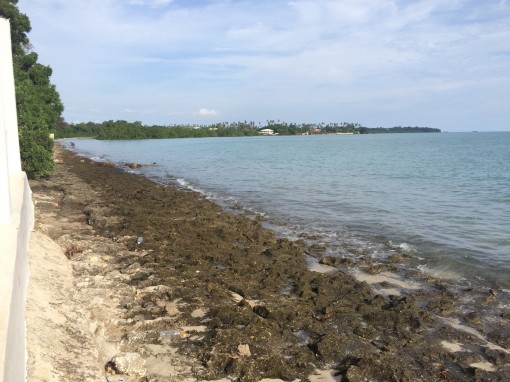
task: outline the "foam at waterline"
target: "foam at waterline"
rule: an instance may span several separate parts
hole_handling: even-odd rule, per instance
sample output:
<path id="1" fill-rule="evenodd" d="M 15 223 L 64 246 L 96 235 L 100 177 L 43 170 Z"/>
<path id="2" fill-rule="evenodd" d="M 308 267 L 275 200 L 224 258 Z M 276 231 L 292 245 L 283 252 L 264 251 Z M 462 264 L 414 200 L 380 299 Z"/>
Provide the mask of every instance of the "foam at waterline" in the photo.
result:
<path id="1" fill-rule="evenodd" d="M 422 289 L 423 285 L 413 280 L 402 280 L 397 274 L 389 272 L 383 272 L 378 274 L 372 275 L 364 272 L 358 269 L 354 269 L 352 274 L 357 280 L 362 282 L 366 282 L 379 293 L 386 295 L 401 295 L 401 290 L 415 290 Z M 382 287 L 378 287 L 378 285 L 383 283 L 387 283 L 395 287 L 394 288 Z"/>
<path id="2" fill-rule="evenodd" d="M 418 265 L 418 270 L 424 274 L 431 277 L 442 280 L 457 280 L 459 281 L 463 278 L 459 274 L 452 270 L 445 267 L 439 268 L 441 267 L 433 267 L 426 265 Z"/>
<path id="3" fill-rule="evenodd" d="M 326 369 L 322 370 L 316 370 L 313 374 L 308 377 L 309 382 L 338 382 L 342 381 L 342 376 L 340 375 L 339 374 L 338 370 L 330 369 Z"/>
<path id="4" fill-rule="evenodd" d="M 476 368 L 490 372 L 493 372 L 497 370 L 496 366 L 491 363 L 487 361 L 481 361 L 479 362 L 468 364 L 472 367 Z"/>
<path id="5" fill-rule="evenodd" d="M 403 253 L 408 254 L 413 254 L 417 253 L 417 251 L 415 247 L 405 242 L 399 243 L 397 244 L 390 240 L 389 243 L 389 244 L 392 248 L 401 250 Z"/>
<path id="6" fill-rule="evenodd" d="M 333 267 L 327 265 L 321 264 L 319 262 L 316 258 L 307 255 L 307 265 L 309 270 L 313 272 L 320 273 L 328 273 L 337 271 L 337 269 Z"/>
<path id="7" fill-rule="evenodd" d="M 455 342 L 441 341 L 441 345 L 447 350 L 451 352 L 457 352 L 465 350 L 461 343 Z"/>
<path id="8" fill-rule="evenodd" d="M 211 195 L 204 190 L 197 187 L 193 185 L 189 182 L 182 178 L 177 178 L 176 181 L 181 187 L 188 189 L 192 191 L 197 192 L 207 197 L 211 197 Z"/>
<path id="9" fill-rule="evenodd" d="M 462 345 L 461 343 L 455 342 L 441 341 L 441 345 L 447 350 L 452 353 L 466 351 L 466 350 Z M 476 362 L 469 364 L 472 367 L 476 368 L 490 372 L 496 371 L 496 366 L 490 362 L 489 362 L 485 360 L 483 361 Z"/>
<path id="10" fill-rule="evenodd" d="M 489 349 L 498 350 L 510 354 L 510 350 L 502 347 L 490 341 L 486 338 L 477 330 L 466 325 L 462 324 L 460 320 L 455 318 L 448 318 L 439 316 L 435 316 L 439 319 L 444 323 L 450 326 L 455 329 L 468 333 L 476 337 L 482 341 Z"/>
<path id="11" fill-rule="evenodd" d="M 263 214 L 257 213 L 246 208 L 240 204 L 236 197 L 230 196 L 223 196 L 211 191 L 207 191 L 195 185 L 188 181 L 183 178 L 175 178 L 174 182 L 181 187 L 198 193 L 202 195 L 207 199 L 212 201 L 227 209 L 228 211 L 236 213 L 242 212 L 246 212 L 255 214 L 263 216 Z M 170 178 L 168 174 L 166 178 Z"/>

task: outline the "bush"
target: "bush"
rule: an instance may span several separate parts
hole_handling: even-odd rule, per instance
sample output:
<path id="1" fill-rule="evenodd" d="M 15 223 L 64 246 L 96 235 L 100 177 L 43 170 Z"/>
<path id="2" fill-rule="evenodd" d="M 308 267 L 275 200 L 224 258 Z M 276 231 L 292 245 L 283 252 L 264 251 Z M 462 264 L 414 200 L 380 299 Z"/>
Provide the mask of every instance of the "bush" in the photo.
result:
<path id="1" fill-rule="evenodd" d="M 27 34 L 31 29 L 30 22 L 27 16 L 19 12 L 17 5 L 17 0 L 0 0 L 0 16 L 10 20 L 13 57 L 19 137 L 22 168 L 30 179 L 38 179 L 53 170 L 53 160 L 52 156 L 53 142 L 49 137 L 50 132 L 54 130 L 63 110 L 63 106 L 55 86 L 51 84 L 50 79 L 53 69 L 37 62 L 38 57 L 31 47 Z"/>

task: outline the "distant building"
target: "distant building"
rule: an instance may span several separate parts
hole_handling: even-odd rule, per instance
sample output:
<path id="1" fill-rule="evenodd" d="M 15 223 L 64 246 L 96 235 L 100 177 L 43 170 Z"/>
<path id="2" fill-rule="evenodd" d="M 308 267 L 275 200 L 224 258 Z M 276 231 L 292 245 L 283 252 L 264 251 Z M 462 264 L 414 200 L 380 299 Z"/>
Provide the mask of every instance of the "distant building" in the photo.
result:
<path id="1" fill-rule="evenodd" d="M 261 129 L 259 133 L 263 135 L 275 135 L 274 130 L 267 128 L 265 129 Z"/>

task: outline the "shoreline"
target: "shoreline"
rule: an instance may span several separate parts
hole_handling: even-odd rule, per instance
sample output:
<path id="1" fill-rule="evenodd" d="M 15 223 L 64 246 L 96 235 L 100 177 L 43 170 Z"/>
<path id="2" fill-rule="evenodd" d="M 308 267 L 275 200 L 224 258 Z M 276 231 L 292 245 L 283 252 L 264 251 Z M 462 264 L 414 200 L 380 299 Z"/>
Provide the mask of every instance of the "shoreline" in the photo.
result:
<path id="1" fill-rule="evenodd" d="M 95 299 L 82 301 L 84 314 L 93 330 L 92 338 L 99 344 L 99 364 L 105 366 L 117 354 L 129 354 L 145 366 L 126 371 L 134 382 L 142 379 L 142 373 L 149 381 L 212 380 L 260 381 L 269 378 L 285 380 L 304 380 L 318 371 L 323 372 L 320 381 L 377 379 L 384 380 L 503 380 L 510 377 L 507 315 L 486 334 L 480 317 L 458 321 L 454 310 L 457 297 L 438 282 L 432 292 L 416 289 L 402 295 L 376 294 L 368 283 L 392 287 L 391 275 L 380 271 L 377 281 L 367 278 L 362 283 L 342 270 L 345 265 L 330 259 L 320 265 L 332 267 L 332 272 L 314 272 L 307 267 L 305 243 L 279 238 L 257 221 L 244 215 L 233 215 L 196 193 L 158 184 L 140 176 L 77 156 L 56 144 L 57 169 L 49 179 L 32 183 L 38 216 L 37 227 L 57 242 L 68 256 L 74 272 L 74 285 L 82 296 L 93 295 Z M 435 296 L 432 309 L 419 306 L 431 296 Z M 184 332 L 184 337 L 167 337 L 173 329 Z M 145 241 L 138 247 L 135 240 L 142 235 Z"/>

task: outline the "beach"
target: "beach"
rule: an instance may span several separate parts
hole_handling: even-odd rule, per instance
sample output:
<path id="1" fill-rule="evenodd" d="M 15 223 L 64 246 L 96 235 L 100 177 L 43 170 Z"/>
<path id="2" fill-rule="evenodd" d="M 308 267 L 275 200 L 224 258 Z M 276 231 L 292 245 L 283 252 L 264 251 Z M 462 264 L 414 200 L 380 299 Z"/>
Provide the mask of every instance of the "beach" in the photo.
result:
<path id="1" fill-rule="evenodd" d="M 368 268 L 357 279 L 343 270 L 352 264 L 341 258 L 324 257 L 311 268 L 307 261 L 315 249 L 307 247 L 305 241 L 280 238 L 262 224 L 260 216 L 228 212 L 198 193 L 156 183 L 143 177 L 125 172 L 107 162 L 96 162 L 75 155 L 55 144 L 56 171 L 46 179 L 31 183 L 36 211 L 36 226 L 30 249 L 31 275 L 27 312 L 29 351 L 29 380 L 138 381 L 307 381 L 431 381 L 510 380 L 510 357 L 508 331 L 509 311 L 491 319 L 489 328 L 479 311 L 460 318 L 456 311 L 457 295 L 436 279 L 412 288 L 403 280 L 400 288 L 391 276 L 402 255 L 398 254 L 385 265 Z M 498 291 L 466 291 L 489 306 L 498 302 Z"/>

